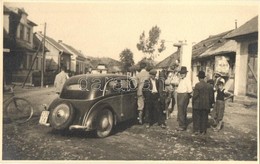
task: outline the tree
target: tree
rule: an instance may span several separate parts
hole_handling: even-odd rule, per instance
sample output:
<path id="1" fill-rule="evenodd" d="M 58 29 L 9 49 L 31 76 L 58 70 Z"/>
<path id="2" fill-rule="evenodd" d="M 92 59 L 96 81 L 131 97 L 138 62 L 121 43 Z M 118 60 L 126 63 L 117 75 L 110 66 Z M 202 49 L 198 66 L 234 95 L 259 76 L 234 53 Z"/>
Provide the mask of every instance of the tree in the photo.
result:
<path id="1" fill-rule="evenodd" d="M 134 66 L 133 54 L 130 49 L 127 48 L 123 50 L 120 54 L 120 60 L 122 64 L 122 71 L 125 73 L 131 70 L 130 69 L 130 68 L 133 64 Z"/>
<path id="2" fill-rule="evenodd" d="M 165 42 L 166 41 L 162 40 L 159 41 L 160 34 L 161 32 L 160 28 L 158 26 L 154 26 L 149 32 L 149 35 L 147 39 L 145 36 L 145 31 L 140 35 L 139 39 L 139 43 L 137 43 L 137 48 L 138 50 L 143 52 L 144 54 L 148 54 L 149 58 L 153 60 L 154 60 L 155 57 L 160 56 L 158 55 L 166 49 L 166 48 L 164 44 Z"/>

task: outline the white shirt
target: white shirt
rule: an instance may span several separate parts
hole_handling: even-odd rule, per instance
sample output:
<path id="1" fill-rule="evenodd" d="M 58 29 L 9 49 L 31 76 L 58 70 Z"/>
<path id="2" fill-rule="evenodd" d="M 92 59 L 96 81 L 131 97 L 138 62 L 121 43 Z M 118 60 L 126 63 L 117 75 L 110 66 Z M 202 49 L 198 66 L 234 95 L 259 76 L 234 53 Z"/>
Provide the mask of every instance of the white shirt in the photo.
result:
<path id="1" fill-rule="evenodd" d="M 152 87 L 152 93 L 158 93 L 157 89 L 156 88 L 156 81 L 153 79 L 151 79 Z"/>
<path id="2" fill-rule="evenodd" d="M 60 72 L 60 73 L 56 75 L 54 83 L 54 85 L 56 92 L 60 93 L 64 84 L 65 83 L 68 78 L 69 80 L 68 74 L 63 71 Z"/>
<path id="3" fill-rule="evenodd" d="M 192 92 L 192 88 L 191 81 L 189 78 L 185 77 L 186 78 L 180 79 L 180 81 L 178 87 L 176 91 L 178 93 L 191 93 Z"/>

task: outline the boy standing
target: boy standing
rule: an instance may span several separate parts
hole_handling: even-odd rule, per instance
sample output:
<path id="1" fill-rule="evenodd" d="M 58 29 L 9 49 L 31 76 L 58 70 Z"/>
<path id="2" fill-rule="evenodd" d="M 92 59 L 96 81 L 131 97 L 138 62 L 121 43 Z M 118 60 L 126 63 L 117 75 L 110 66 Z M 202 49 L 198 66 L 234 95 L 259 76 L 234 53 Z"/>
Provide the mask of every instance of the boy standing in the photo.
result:
<path id="1" fill-rule="evenodd" d="M 226 80 L 222 79 L 217 83 L 218 88 L 216 92 L 217 92 L 216 98 L 216 102 L 214 106 L 214 110 L 212 112 L 212 116 L 214 120 L 216 126 L 212 128 L 214 129 L 213 130 L 217 132 L 218 131 L 222 128 L 224 114 L 225 106 L 225 95 L 229 93 L 227 92 L 226 92 L 224 88 L 225 81 Z"/>

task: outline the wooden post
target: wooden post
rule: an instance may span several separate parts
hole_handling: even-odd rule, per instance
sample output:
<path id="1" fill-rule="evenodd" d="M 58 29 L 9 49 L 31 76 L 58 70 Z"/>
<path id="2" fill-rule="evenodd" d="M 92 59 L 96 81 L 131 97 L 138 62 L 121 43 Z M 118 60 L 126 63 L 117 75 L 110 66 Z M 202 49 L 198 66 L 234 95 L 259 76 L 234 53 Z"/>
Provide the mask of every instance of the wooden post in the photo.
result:
<path id="1" fill-rule="evenodd" d="M 46 30 L 46 23 L 44 23 L 44 33 L 43 42 L 42 57 L 43 61 L 42 59 L 42 63 L 41 78 L 41 89 L 43 87 L 44 83 L 44 79 L 45 65 L 45 44 Z"/>

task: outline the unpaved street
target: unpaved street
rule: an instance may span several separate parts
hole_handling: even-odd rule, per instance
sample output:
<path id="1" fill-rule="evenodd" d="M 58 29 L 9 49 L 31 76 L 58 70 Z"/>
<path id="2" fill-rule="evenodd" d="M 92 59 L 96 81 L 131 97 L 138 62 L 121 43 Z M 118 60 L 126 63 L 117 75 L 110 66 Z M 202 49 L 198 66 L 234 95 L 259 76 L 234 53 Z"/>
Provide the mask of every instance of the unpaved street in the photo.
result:
<path id="1" fill-rule="evenodd" d="M 176 132 L 177 123 L 175 110 L 173 118 L 167 119 L 168 129 L 163 129 L 155 125 L 148 129 L 141 125 L 137 125 L 134 121 L 122 124 L 116 128 L 114 134 L 104 139 L 98 139 L 93 136 L 91 132 L 81 132 L 77 131 L 69 132 L 60 132 L 52 130 L 51 128 L 42 126 L 38 124 L 39 114 L 42 109 L 39 105 L 44 103 L 48 104 L 56 95 L 52 92 L 52 88 L 46 88 L 42 89 L 29 89 L 17 90 L 18 95 L 25 97 L 31 101 L 35 108 L 36 112 L 36 116 L 27 123 L 21 125 L 17 125 L 10 123 L 3 124 L 3 160 L 242 160 L 257 161 L 257 110 L 255 105 L 251 106 L 245 106 L 242 104 L 228 102 L 226 106 L 226 111 L 224 119 L 224 129 L 218 133 L 214 132 L 209 127 L 207 135 L 192 137 L 192 126 L 191 113 L 188 114 L 189 122 L 188 130 L 184 132 Z"/>

